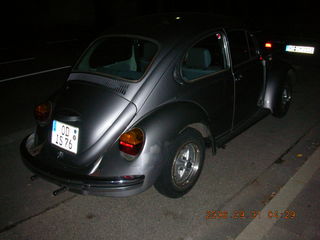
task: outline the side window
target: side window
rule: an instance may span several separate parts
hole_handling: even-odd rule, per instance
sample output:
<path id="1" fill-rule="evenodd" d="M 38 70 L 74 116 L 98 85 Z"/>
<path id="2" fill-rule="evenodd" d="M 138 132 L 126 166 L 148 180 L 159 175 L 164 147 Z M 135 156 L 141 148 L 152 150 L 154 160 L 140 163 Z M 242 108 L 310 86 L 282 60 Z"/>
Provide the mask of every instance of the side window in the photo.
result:
<path id="1" fill-rule="evenodd" d="M 236 30 L 234 31 L 230 31 L 228 34 L 229 43 L 230 47 L 231 56 L 233 65 L 236 65 L 249 59 L 249 55 L 248 46 L 247 42 L 246 35 L 245 31 L 240 30 Z"/>
<path id="2" fill-rule="evenodd" d="M 258 51 L 256 45 L 256 41 L 254 35 L 249 33 L 248 36 L 248 40 L 250 55 L 252 57 L 257 57 L 258 55 Z"/>
<path id="3" fill-rule="evenodd" d="M 200 41 L 194 45 L 188 50 L 183 59 L 182 66 L 182 75 L 185 80 L 188 81 L 192 80 L 208 75 L 218 72 L 226 68 L 226 60 L 223 41 L 223 37 L 221 33 L 216 33 Z"/>

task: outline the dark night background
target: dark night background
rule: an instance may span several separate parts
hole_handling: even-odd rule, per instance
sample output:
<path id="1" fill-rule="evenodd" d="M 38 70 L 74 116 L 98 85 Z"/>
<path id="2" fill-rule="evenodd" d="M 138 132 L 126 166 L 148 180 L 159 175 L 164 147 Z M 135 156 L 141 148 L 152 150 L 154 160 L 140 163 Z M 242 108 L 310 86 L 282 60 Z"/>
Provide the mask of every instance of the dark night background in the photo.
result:
<path id="1" fill-rule="evenodd" d="M 306 1 L 297 2 L 291 1 L 233 1 L 229 0 L 221 1 L 208 0 L 186 1 L 171 1 L 167 0 L 163 1 L 157 0 L 153 1 L 125 0 L 110 1 L 96 0 L 91 1 L 85 0 L 50 0 L 44 1 L 30 0 L 28 1 L 12 1 L 1 7 L 1 36 L 2 48 L 8 45 L 26 45 L 30 46 L 35 45 L 39 45 L 43 41 L 56 41 L 77 38 L 90 38 L 119 22 L 124 21 L 136 16 L 162 12 L 179 12 L 183 11 L 204 12 L 208 12 L 221 15 L 236 16 L 241 18 L 255 28 L 270 29 L 274 31 L 292 35 L 303 36 L 310 38 L 316 38 L 317 33 L 318 11 L 315 5 Z"/>

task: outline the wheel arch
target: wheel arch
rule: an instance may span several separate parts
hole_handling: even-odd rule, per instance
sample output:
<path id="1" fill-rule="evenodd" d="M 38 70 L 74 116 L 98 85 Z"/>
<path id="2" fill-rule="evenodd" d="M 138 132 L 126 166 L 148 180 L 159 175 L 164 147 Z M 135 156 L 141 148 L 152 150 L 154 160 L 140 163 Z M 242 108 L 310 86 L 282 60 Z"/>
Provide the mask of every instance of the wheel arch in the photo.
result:
<path id="1" fill-rule="evenodd" d="M 275 109 L 278 98 L 282 85 L 287 81 L 293 82 L 295 79 L 295 71 L 293 67 L 292 67 L 287 63 L 280 61 L 274 61 L 273 59 L 273 61 L 270 65 L 267 70 L 266 79 L 266 85 L 264 97 L 263 102 L 263 107 L 270 110 L 273 114 Z"/>
<path id="2" fill-rule="evenodd" d="M 216 152 L 216 145 L 214 136 L 212 134 L 210 129 L 208 125 L 203 123 L 204 122 L 198 122 L 187 125 L 184 129 L 183 128 L 181 132 L 187 128 L 191 128 L 197 130 L 202 136 L 205 140 L 206 146 L 209 146 L 211 149 L 213 154 L 217 153 Z"/>

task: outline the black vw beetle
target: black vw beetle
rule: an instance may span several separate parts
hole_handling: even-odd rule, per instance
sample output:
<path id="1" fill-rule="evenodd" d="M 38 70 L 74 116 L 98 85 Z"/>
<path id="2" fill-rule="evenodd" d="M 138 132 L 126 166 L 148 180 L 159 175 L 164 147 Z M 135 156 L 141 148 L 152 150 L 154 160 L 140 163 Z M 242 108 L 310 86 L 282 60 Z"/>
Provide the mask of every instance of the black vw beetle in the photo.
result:
<path id="1" fill-rule="evenodd" d="M 206 147 L 210 147 L 213 152 L 235 136 L 269 113 L 281 118 L 287 112 L 291 99 L 291 70 L 289 66 L 278 60 L 265 57 L 259 49 L 255 37 L 251 32 L 210 15 L 198 14 L 167 14 L 142 17 L 113 29 L 92 43 L 77 62 L 63 88 L 46 102 L 34 108 L 37 122 L 36 131 L 25 138 L 21 145 L 22 158 L 27 167 L 37 175 L 60 186 L 61 190 L 69 190 L 77 193 L 121 197 L 139 193 L 154 185 L 159 192 L 171 198 L 177 198 L 187 193 L 195 184 L 200 174 L 204 161 Z"/>

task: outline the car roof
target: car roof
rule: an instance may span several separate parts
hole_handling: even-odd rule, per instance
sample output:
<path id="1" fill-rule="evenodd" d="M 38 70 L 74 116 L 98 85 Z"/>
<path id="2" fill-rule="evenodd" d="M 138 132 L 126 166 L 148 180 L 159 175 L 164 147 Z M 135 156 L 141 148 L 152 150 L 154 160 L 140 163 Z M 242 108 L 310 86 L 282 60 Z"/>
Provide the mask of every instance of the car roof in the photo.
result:
<path id="1" fill-rule="evenodd" d="M 108 30 L 105 34 L 125 34 L 142 36 L 154 39 L 160 42 L 172 41 L 174 39 L 176 40 L 180 38 L 190 38 L 216 28 L 238 28 L 244 25 L 239 24 L 240 20 L 233 17 L 228 17 L 219 15 L 215 15 L 203 13 L 167 13 L 165 14 L 157 14 L 139 17 L 125 23 L 120 24 Z"/>

